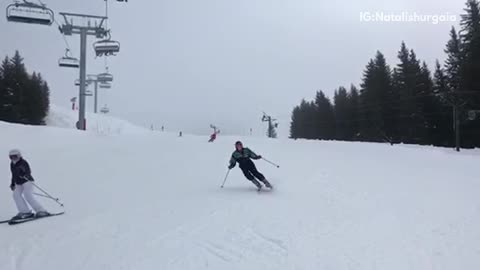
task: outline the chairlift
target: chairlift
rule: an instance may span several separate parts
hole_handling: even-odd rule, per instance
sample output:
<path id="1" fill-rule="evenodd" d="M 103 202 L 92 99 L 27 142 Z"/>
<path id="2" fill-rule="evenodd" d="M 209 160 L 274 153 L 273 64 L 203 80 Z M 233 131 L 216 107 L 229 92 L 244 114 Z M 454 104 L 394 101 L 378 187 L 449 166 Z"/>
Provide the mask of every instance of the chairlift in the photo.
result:
<path id="1" fill-rule="evenodd" d="M 102 89 L 111 89 L 111 87 L 112 87 L 110 83 L 105 82 L 101 82 L 100 84 L 99 82 L 99 88 Z"/>
<path id="2" fill-rule="evenodd" d="M 94 43 L 93 46 L 97 57 L 106 56 L 113 56 L 120 51 L 120 44 L 118 41 L 110 40 L 110 36 L 108 39 L 101 40 Z"/>
<path id="3" fill-rule="evenodd" d="M 60 67 L 79 68 L 80 64 L 79 65 L 79 60 L 76 58 L 69 56 L 69 50 L 67 49 L 64 57 L 60 58 L 58 62 Z"/>
<path id="4" fill-rule="evenodd" d="M 23 3 L 14 3 L 7 6 L 6 11 L 6 16 L 8 21 L 12 22 L 29 23 L 31 24 L 50 25 L 54 22 L 54 12 L 50 9 L 43 5 L 33 3 L 23 0 Z"/>
<path id="5" fill-rule="evenodd" d="M 102 113 L 106 114 L 110 112 L 110 109 L 106 106 L 105 106 L 101 108 L 100 111 Z"/>
<path id="6" fill-rule="evenodd" d="M 97 80 L 101 83 L 105 83 L 112 82 L 113 80 L 113 75 L 107 72 L 103 73 L 101 73 L 97 75 Z"/>

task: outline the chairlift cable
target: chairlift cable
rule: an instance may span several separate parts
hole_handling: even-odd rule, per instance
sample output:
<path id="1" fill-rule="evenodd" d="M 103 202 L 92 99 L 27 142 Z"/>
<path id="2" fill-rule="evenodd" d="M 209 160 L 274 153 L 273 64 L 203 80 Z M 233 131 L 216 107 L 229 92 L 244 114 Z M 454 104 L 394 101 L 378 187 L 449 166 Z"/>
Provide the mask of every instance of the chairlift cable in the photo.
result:
<path id="1" fill-rule="evenodd" d="M 105 0 L 105 18 L 106 16 L 105 24 L 105 28 L 108 29 L 108 0 Z"/>
<path id="2" fill-rule="evenodd" d="M 105 0 L 105 18 L 106 16 L 105 24 L 105 28 L 108 29 L 108 18 L 109 20 L 108 13 L 108 0 Z M 108 73 L 108 64 L 107 60 L 108 62 L 106 55 L 104 58 L 104 64 L 107 71 Z"/>
<path id="3" fill-rule="evenodd" d="M 71 48 L 69 44 L 65 34 L 63 33 L 61 33 L 63 39 L 65 43 L 67 49 L 71 52 L 72 52 Z M 54 20 L 55 24 L 60 28 L 61 28 L 61 26 L 55 18 Z"/>
<path id="4" fill-rule="evenodd" d="M 37 0 L 40 4 L 41 6 L 45 7 L 46 6 L 41 0 Z M 26 1 L 25 0 L 25 2 L 26 2 Z"/>

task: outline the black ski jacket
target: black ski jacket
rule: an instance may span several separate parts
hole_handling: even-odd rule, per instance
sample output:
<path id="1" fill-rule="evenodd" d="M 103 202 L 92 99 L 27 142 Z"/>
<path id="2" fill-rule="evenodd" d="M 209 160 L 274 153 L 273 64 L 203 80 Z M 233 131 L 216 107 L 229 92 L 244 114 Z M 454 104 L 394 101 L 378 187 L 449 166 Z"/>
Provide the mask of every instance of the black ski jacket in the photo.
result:
<path id="1" fill-rule="evenodd" d="M 29 165 L 27 161 L 22 158 L 20 158 L 20 159 L 17 163 L 11 162 L 11 164 L 10 164 L 12 176 L 11 183 L 11 185 L 21 185 L 27 182 L 28 181 L 34 181 L 34 180 L 31 174 L 31 170 Z"/>
<path id="2" fill-rule="evenodd" d="M 251 159 L 252 159 L 256 160 L 261 158 L 261 157 L 248 148 L 244 147 L 241 151 L 235 150 L 232 154 L 229 167 L 230 169 L 234 168 L 237 162 L 238 162 L 240 167 L 251 166 L 252 162 Z"/>

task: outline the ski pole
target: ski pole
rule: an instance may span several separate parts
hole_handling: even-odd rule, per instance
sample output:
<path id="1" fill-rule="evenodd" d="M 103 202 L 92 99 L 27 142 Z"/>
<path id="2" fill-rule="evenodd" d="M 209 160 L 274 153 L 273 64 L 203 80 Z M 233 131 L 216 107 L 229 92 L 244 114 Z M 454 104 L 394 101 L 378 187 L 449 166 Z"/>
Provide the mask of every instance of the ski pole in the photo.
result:
<path id="1" fill-rule="evenodd" d="M 34 192 L 33 191 L 33 195 L 46 198 L 50 199 L 50 197 L 46 196 L 46 195 Z"/>
<path id="2" fill-rule="evenodd" d="M 43 194 L 38 193 L 34 192 L 33 191 L 33 195 L 46 198 L 51 199 L 53 198 L 50 198 L 50 197 Z M 54 198 L 55 201 L 59 201 L 59 199 L 58 198 Z"/>
<path id="3" fill-rule="evenodd" d="M 46 195 L 36 194 L 37 195 L 42 196 L 50 199 L 54 201 L 62 207 L 64 207 L 64 205 L 60 202 L 58 198 L 55 198 L 53 197 L 44 190 L 37 185 L 32 181 L 33 182 L 31 182 L 33 186 L 34 186 L 39 190 L 45 194 Z"/>
<path id="4" fill-rule="evenodd" d="M 271 164 L 272 165 L 278 167 L 276 168 L 280 168 L 280 166 L 262 157 L 263 160 Z"/>
<path id="5" fill-rule="evenodd" d="M 226 181 L 228 177 L 230 170 L 230 168 L 227 172 L 227 173 L 223 182 L 221 186 L 221 188 L 223 188 L 225 183 L 226 183 Z"/>
<path id="6" fill-rule="evenodd" d="M 40 197 L 42 197 L 47 198 L 52 200 L 59 204 L 59 205 L 63 207 L 65 206 L 61 203 L 60 203 L 58 198 L 52 198 L 48 196 L 43 194 L 33 192 L 35 193 L 32 194 Z"/>

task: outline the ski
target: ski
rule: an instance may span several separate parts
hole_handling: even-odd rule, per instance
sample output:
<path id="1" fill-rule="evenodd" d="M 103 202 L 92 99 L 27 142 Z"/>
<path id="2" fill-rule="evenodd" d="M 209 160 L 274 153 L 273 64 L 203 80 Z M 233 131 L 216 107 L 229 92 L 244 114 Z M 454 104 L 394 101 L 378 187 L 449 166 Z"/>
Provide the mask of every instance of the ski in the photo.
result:
<path id="1" fill-rule="evenodd" d="M 0 221 L 0 224 L 7 223 L 11 220 L 9 218 L 8 220 L 4 220 Z"/>
<path id="2" fill-rule="evenodd" d="M 15 220 L 11 220 L 7 221 L 9 225 L 16 225 L 28 222 L 33 221 L 40 219 L 56 216 L 62 215 L 66 212 L 60 212 L 58 213 L 51 213 L 50 215 L 41 217 L 34 217 L 25 219 Z"/>

